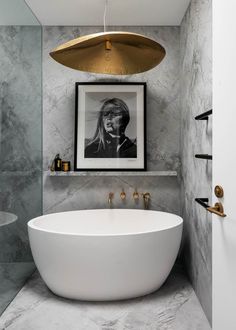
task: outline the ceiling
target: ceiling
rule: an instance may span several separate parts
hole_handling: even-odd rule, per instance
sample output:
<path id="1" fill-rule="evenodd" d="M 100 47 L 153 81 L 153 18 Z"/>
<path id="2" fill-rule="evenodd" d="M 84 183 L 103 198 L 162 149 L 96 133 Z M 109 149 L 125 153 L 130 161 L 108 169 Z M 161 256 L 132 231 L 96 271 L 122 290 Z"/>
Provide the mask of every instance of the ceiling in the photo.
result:
<path id="1" fill-rule="evenodd" d="M 171 26 L 180 25 L 183 17 L 190 2 L 190 0 L 108 0 L 106 25 L 118 25 L 145 26 L 158 25 Z M 24 0 L 42 25 L 88 25 L 90 26 L 103 25 L 103 19 L 105 4 L 105 0 Z"/>

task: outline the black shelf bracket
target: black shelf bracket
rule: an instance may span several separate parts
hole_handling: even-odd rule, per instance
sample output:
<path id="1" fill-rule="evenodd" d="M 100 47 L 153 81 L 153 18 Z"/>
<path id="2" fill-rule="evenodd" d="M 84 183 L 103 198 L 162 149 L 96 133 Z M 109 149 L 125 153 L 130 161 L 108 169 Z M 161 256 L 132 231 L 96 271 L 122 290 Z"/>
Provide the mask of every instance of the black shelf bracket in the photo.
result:
<path id="1" fill-rule="evenodd" d="M 206 154 L 195 154 L 195 158 L 203 159 L 212 160 L 212 155 Z"/>
<path id="2" fill-rule="evenodd" d="M 195 117 L 195 120 L 208 120 L 209 115 L 212 115 L 212 109 L 210 110 L 205 112 Z"/>
<path id="3" fill-rule="evenodd" d="M 195 201 L 199 204 L 206 209 L 210 206 L 208 204 L 209 200 L 208 198 L 207 198 L 196 198 Z"/>

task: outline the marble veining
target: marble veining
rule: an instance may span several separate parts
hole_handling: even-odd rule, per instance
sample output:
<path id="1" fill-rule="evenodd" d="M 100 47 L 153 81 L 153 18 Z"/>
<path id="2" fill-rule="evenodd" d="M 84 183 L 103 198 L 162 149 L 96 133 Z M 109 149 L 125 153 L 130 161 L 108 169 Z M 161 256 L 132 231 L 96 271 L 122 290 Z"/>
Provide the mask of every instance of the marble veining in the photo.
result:
<path id="1" fill-rule="evenodd" d="M 62 43 L 78 36 L 102 31 L 102 27 L 61 27 L 56 26 L 43 28 L 43 128 L 43 164 L 44 172 L 43 199 L 43 207 L 44 213 L 87 208 L 102 208 L 107 207 L 107 194 L 111 191 L 115 191 L 117 196 L 123 187 L 132 195 L 134 187 L 142 191 L 150 191 L 152 196 L 151 209 L 163 210 L 180 214 L 179 183 L 175 177 L 161 179 L 140 177 L 133 178 L 129 176 L 125 177 L 125 184 L 122 175 L 108 178 L 100 177 L 90 177 L 90 179 L 81 177 L 67 178 L 56 178 L 48 177 L 46 173 L 48 167 L 56 153 L 60 152 L 62 159 L 70 160 L 73 165 L 74 141 L 75 86 L 75 82 L 111 81 L 126 82 L 147 82 L 147 166 L 149 171 L 179 171 L 180 167 L 180 136 L 179 87 L 179 27 L 108 27 L 115 30 L 125 30 L 143 34 L 160 42 L 166 49 L 167 55 L 160 65 L 149 71 L 135 75 L 114 77 L 109 75 L 91 74 L 70 69 L 61 65 L 50 58 L 49 53 L 52 49 Z M 133 203 L 133 199 L 129 197 L 125 204 L 116 199 L 116 207 L 143 207 L 142 201 L 137 205 Z"/>
<path id="2" fill-rule="evenodd" d="M 41 196 L 41 172 L 27 172 L 27 175 L 24 175 L 20 172 L 12 174 L 12 172 L 0 172 L 0 210 L 17 215 L 18 220 L 5 226 L 0 226 L 0 262 L 25 261 L 32 261 L 31 251 L 30 250 L 27 231 L 27 221 L 41 214 L 42 201 Z"/>
<path id="3" fill-rule="evenodd" d="M 179 145 L 180 127 L 180 116 L 178 104 L 179 80 L 179 27 L 110 27 L 111 30 L 125 30 L 143 34 L 149 37 L 157 40 L 165 47 L 167 54 L 165 58 L 160 65 L 153 69 L 141 74 L 126 76 L 117 76 L 94 74 L 77 71 L 63 66 L 56 62 L 49 56 L 49 52 L 58 45 L 75 37 L 101 31 L 103 27 L 43 27 L 43 75 L 44 79 L 43 88 L 44 92 L 43 105 L 44 118 L 43 123 L 44 145 L 44 170 L 47 170 L 49 164 L 56 153 L 60 152 L 63 158 L 69 160 L 73 160 L 75 96 L 75 82 L 92 81 L 147 82 L 147 157 L 149 170 L 177 170 L 180 165 L 179 155 L 180 149 Z"/>
<path id="4" fill-rule="evenodd" d="M 35 266 L 33 262 L 19 262 L 15 263 L 0 263 L 0 284 L 1 282 L 0 289 L 0 315 L 7 306 L 12 300 L 25 283 L 26 279 L 35 271 Z"/>
<path id="5" fill-rule="evenodd" d="M 1 124 L 0 125 L 1 134 L 0 147 L 1 153 L 0 170 L 7 171 L 41 169 L 41 70 L 41 28 L 34 26 L 0 26 L 0 59 L 0 70 L 1 74 L 0 89 Z"/>
<path id="6" fill-rule="evenodd" d="M 144 34 L 159 41 L 167 49 L 167 56 L 157 68 L 141 74 L 123 77 L 116 77 L 116 81 L 128 81 L 147 82 L 147 156 L 148 170 L 159 171 L 180 171 L 182 158 L 182 196 L 185 201 L 183 212 L 185 220 L 185 254 L 189 273 L 195 290 L 210 321 L 211 314 L 211 217 L 193 201 L 195 197 L 210 197 L 211 171 L 210 162 L 194 159 L 194 153 L 206 152 L 211 153 L 211 121 L 196 123 L 192 117 L 211 108 L 211 22 L 210 18 L 211 4 L 209 0 L 197 1 L 193 0 L 180 27 L 115 27 L 114 30 L 125 30 Z M 0 85 L 1 108 L 0 143 L 1 155 L 5 155 L 0 164 L 0 174 L 1 184 L 0 205 L 2 210 L 16 213 L 20 221 L 0 229 L 0 261 L 24 260 L 31 261 L 25 222 L 41 213 L 41 114 L 38 110 L 41 104 L 40 92 L 35 98 L 32 93 L 41 89 L 40 68 L 32 66 L 31 59 L 38 59 L 41 65 L 41 53 L 39 47 L 40 27 L 0 27 L 1 59 L 0 67 L 3 79 Z M 143 208 L 142 198 L 136 204 L 131 197 L 135 188 L 142 192 L 147 191 L 151 193 L 150 209 L 181 214 L 179 178 L 171 177 L 66 177 L 54 178 L 47 175 L 48 167 L 56 153 L 60 152 L 63 159 L 73 161 L 74 125 L 74 83 L 80 81 L 115 81 L 112 76 L 83 73 L 62 66 L 49 58 L 49 52 L 59 44 L 78 36 L 101 31 L 102 27 L 43 27 L 43 36 L 43 212 L 47 213 L 80 209 L 107 207 L 107 195 L 109 191 L 115 191 L 114 206 L 121 208 Z M 177 271 L 173 273 L 160 291 L 149 296 L 126 302 L 107 304 L 75 302 L 56 297 L 49 292 L 37 274 L 26 285 L 6 311 L 0 320 L 0 329 L 45 329 L 45 323 L 50 329 L 86 329 L 119 330 L 123 329 L 198 330 L 210 329 L 193 291 L 183 274 Z M 123 188 L 128 196 L 125 202 L 120 201 L 119 194 Z M 37 38 L 30 37 L 30 28 L 36 29 Z M 199 178 L 206 182 L 206 186 L 199 185 Z M 8 67 L 18 69 L 18 74 L 14 69 L 9 73 Z M 180 127 L 182 117 L 181 140 L 180 144 Z M 35 54 L 32 50 L 38 49 L 39 53 Z M 26 48 L 22 47 L 22 42 L 26 43 Z"/>
<path id="7" fill-rule="evenodd" d="M 172 272 L 168 279 L 161 289 L 154 293 L 140 298 L 125 301 L 109 302 L 90 302 L 74 301 L 57 297 L 49 291 L 37 273 L 35 273 L 6 310 L 0 319 L 0 328 L 6 330 L 43 330 L 47 329 L 54 330 L 125 330 L 210 330 L 210 327 L 193 290 L 182 271 L 177 266 Z"/>
<path id="8" fill-rule="evenodd" d="M 108 196 L 109 192 L 114 192 L 113 206 L 116 208 L 137 208 L 141 209 L 144 207 L 141 195 L 139 201 L 135 202 L 133 198 L 133 193 L 136 188 L 140 194 L 147 191 L 151 193 L 150 209 L 174 213 L 180 215 L 180 208 L 178 200 L 179 192 L 179 188 L 176 183 L 176 178 L 170 177 L 115 177 L 92 177 L 88 176 L 76 177 L 48 177 L 47 172 L 44 172 L 44 214 L 58 212 L 73 210 L 84 209 L 108 208 Z M 126 197 L 125 201 L 121 201 L 120 194 L 123 188 L 126 193 Z"/>
<path id="9" fill-rule="evenodd" d="M 41 102 L 41 27 L 37 26 L 1 26 L 0 29 L 0 70 L 1 74 L 0 89 L 0 180 L 0 211 L 15 213 L 18 218 L 17 222 L 4 226 L 0 226 L 0 262 L 32 261 L 27 234 L 27 221 L 41 213 L 41 187 L 41 161 L 42 157 L 41 150 L 41 117 L 42 113 Z"/>
<path id="10" fill-rule="evenodd" d="M 208 197 L 211 204 L 212 170 L 211 161 L 193 158 L 195 154 L 202 153 L 212 154 L 212 116 L 210 116 L 208 121 L 195 121 L 194 117 L 212 108 L 212 32 L 211 23 L 212 17 L 211 0 L 192 0 L 181 25 L 180 31 L 181 67 L 181 87 L 180 91 L 181 121 L 182 125 L 181 130 L 182 188 L 183 214 L 185 222 L 185 247 L 184 251 L 185 263 L 195 291 L 200 301 L 209 320 L 211 321 L 212 297 L 211 287 L 212 283 L 211 263 L 212 241 L 212 216 L 203 208 L 195 202 L 195 197 Z"/>

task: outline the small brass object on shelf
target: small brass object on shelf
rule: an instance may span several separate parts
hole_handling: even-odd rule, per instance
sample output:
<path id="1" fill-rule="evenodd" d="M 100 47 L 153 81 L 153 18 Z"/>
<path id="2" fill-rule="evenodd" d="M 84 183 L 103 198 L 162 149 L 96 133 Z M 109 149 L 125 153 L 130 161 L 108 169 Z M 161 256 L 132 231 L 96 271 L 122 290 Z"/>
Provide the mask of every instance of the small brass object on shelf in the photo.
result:
<path id="1" fill-rule="evenodd" d="M 52 161 L 49 167 L 50 171 L 54 172 L 55 171 L 61 171 L 62 162 L 59 154 L 56 154 L 56 155 Z"/>
<path id="2" fill-rule="evenodd" d="M 208 207 L 207 209 L 208 211 L 217 215 L 221 217 L 226 217 L 226 214 L 224 214 L 224 209 L 222 203 L 214 203 L 216 204 L 212 207 Z"/>
<path id="3" fill-rule="evenodd" d="M 126 193 L 125 193 L 123 188 L 121 194 L 120 192 L 120 197 L 122 201 L 124 201 L 126 197 Z"/>
<path id="4" fill-rule="evenodd" d="M 57 154 L 54 159 L 54 170 L 57 171 L 61 171 L 62 169 L 62 161 L 59 154 Z"/>
<path id="5" fill-rule="evenodd" d="M 216 185 L 214 190 L 215 194 L 216 197 L 221 198 L 224 196 L 224 191 L 222 187 L 218 185 Z"/>
<path id="6" fill-rule="evenodd" d="M 62 161 L 62 171 L 67 172 L 71 171 L 70 170 L 70 161 Z"/>
<path id="7" fill-rule="evenodd" d="M 53 160 L 49 167 L 50 171 L 52 172 L 56 171 L 55 170 L 54 158 Z"/>

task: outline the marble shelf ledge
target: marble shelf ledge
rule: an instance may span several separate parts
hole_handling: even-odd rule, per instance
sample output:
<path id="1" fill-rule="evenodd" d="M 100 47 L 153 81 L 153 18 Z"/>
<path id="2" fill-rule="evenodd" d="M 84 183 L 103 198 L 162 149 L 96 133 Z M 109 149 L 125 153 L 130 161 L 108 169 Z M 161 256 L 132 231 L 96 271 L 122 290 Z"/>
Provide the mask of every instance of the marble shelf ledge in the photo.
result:
<path id="1" fill-rule="evenodd" d="M 68 176 L 144 176 L 142 177 L 149 176 L 166 176 L 177 177 L 177 171 L 126 171 L 77 171 L 65 172 L 61 171 L 63 172 L 48 172 L 48 175 L 51 176 L 63 177 Z"/>

